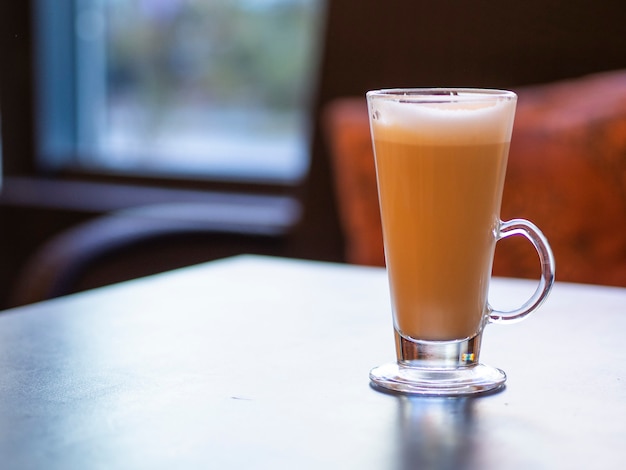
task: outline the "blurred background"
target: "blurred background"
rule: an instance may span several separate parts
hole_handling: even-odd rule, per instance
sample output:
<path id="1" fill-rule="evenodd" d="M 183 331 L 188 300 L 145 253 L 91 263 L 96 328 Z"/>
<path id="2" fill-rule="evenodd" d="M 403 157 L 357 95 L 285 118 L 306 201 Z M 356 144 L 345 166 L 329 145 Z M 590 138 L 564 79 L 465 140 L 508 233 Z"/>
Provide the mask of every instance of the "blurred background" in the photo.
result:
<path id="1" fill-rule="evenodd" d="M 0 106 L 2 158 L 2 188 L 0 194 L 0 308 L 11 306 L 234 254 L 255 253 L 346 262 L 346 233 L 338 203 L 338 182 L 323 112 L 339 98 L 362 97 L 367 89 L 406 86 L 474 86 L 519 89 L 626 67 L 623 27 L 626 22 L 626 5 L 617 0 L 530 1 L 507 4 L 495 1 L 335 0 L 24 0 L 0 5 Z"/>

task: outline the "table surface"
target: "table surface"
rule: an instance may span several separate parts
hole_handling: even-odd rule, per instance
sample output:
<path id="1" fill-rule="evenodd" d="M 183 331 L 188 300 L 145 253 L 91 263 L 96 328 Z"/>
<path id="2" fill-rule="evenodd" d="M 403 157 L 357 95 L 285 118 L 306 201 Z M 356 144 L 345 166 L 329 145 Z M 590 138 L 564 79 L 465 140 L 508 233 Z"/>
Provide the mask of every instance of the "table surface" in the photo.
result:
<path id="1" fill-rule="evenodd" d="M 3 469 L 112 468 L 398 469 L 431 468 L 487 469 L 622 468 L 626 465 L 626 310 L 626 289 L 557 283 L 545 306 L 522 323 L 486 327 L 481 361 L 504 369 L 508 376 L 507 387 L 499 393 L 471 398 L 414 398 L 375 391 L 368 383 L 369 368 L 395 359 L 386 274 L 382 269 L 242 255 L 3 312 L 0 316 L 0 465 Z M 531 281 L 494 279 L 490 293 L 493 305 L 513 304 L 535 288 Z"/>

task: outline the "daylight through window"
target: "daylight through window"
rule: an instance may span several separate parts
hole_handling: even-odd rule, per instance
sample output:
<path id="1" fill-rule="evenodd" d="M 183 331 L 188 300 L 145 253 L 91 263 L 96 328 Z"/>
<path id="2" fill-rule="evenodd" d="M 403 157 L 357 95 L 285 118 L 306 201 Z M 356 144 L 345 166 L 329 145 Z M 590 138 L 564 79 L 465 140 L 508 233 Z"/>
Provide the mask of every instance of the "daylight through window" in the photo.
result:
<path id="1" fill-rule="evenodd" d="M 146 174 L 267 180 L 291 182 L 301 179 L 308 167 L 309 127 L 308 115 L 321 37 L 322 0 L 77 0 L 75 24 L 76 39 L 77 141 L 80 166 L 107 171 Z"/>

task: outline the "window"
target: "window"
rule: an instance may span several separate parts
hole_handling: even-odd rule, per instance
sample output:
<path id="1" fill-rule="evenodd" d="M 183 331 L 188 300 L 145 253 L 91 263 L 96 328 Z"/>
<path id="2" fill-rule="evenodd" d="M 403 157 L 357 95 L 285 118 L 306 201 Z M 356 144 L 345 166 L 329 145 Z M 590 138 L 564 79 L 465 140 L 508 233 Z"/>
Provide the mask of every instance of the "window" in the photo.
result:
<path id="1" fill-rule="evenodd" d="M 324 6 L 320 0 L 38 0 L 36 13 L 39 57 L 41 136 L 39 152 L 42 167 L 114 174 L 255 181 L 291 184 L 300 180 L 307 172 L 309 160 L 309 106 L 314 88 Z"/>

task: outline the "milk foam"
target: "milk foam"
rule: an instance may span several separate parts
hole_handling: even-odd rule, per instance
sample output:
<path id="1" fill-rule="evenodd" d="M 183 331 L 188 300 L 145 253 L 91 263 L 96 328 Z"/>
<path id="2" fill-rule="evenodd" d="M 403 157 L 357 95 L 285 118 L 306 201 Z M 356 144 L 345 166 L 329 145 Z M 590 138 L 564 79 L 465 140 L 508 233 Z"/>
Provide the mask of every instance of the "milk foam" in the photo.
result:
<path id="1" fill-rule="evenodd" d="M 401 95 L 391 99 L 374 96 L 369 103 L 372 131 L 376 139 L 423 145 L 471 145 L 510 142 L 516 103 L 516 99 L 483 100 L 479 100 L 473 100 L 470 95 L 461 94 L 456 102 L 436 102 L 428 103 L 403 100 Z"/>

